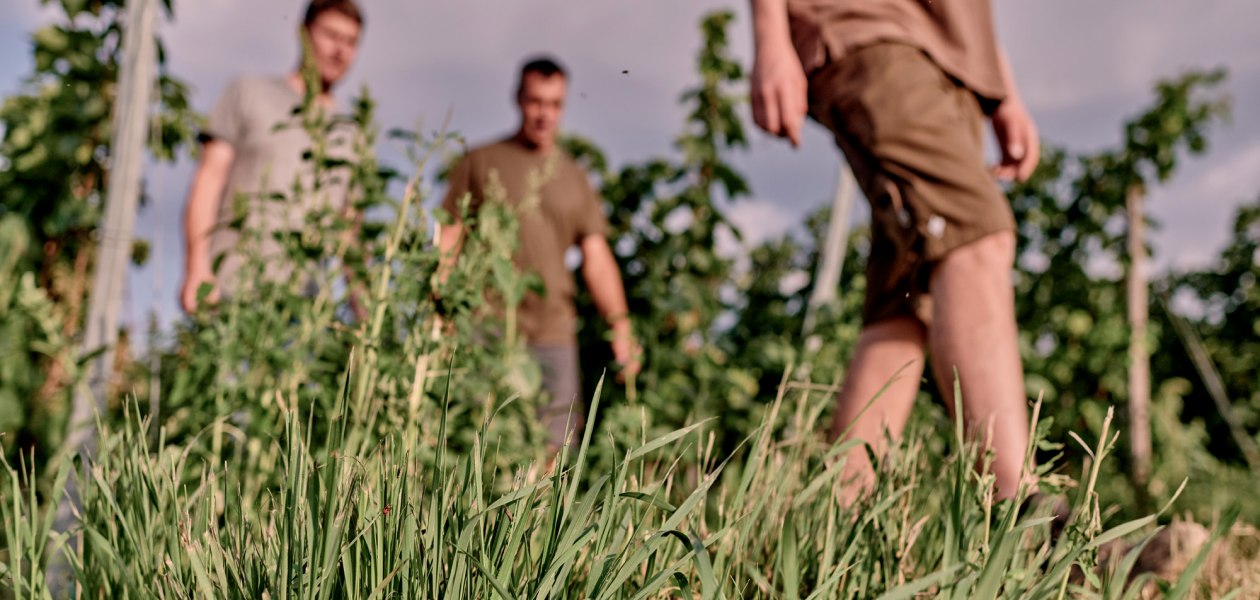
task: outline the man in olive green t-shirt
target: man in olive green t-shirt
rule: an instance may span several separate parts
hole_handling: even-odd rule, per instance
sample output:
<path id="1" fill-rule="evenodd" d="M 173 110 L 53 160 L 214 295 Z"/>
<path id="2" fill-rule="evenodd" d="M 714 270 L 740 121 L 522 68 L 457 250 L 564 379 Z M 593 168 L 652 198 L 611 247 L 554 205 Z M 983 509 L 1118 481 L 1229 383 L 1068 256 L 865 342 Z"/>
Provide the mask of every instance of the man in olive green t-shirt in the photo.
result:
<path id="1" fill-rule="evenodd" d="M 567 249 L 577 246 L 583 255 L 581 271 L 598 310 L 612 331 L 611 347 L 624 376 L 638 372 L 637 348 L 632 336 L 620 271 L 606 238 L 606 223 L 599 196 L 592 187 L 584 170 L 556 144 L 566 98 L 568 77 L 563 68 L 551 59 L 541 58 L 526 63 L 521 70 L 516 100 L 522 118 L 518 131 L 506 139 L 471 150 L 452 170 L 443 206 L 450 215 L 459 216 L 461 200 L 469 196 L 474 213 L 492 194 L 487 188 L 499 185 L 507 203 L 519 209 L 519 247 L 514 260 L 519 269 L 539 275 L 544 287 L 543 294 L 527 293 L 518 309 L 518 327 L 543 371 L 543 386 L 550 397 L 540 413 L 553 451 L 567 440 L 572 442 L 583 421 L 576 334 L 575 281 L 564 260 Z M 441 228 L 441 250 L 449 266 L 461 242 L 463 224 L 459 221 Z M 532 193 L 537 205 L 521 206 Z"/>
<path id="2" fill-rule="evenodd" d="M 885 427 L 895 437 L 903 430 L 920 383 L 926 349 L 930 349 L 936 378 L 950 409 L 957 371 L 967 429 L 996 453 L 992 468 L 999 498 L 1010 498 L 1030 476 L 1023 459 L 1029 438 L 1026 399 L 1018 345 L 1011 274 L 1015 247 L 1014 222 L 1009 205 L 994 178 L 1025 180 L 1038 162 L 1038 133 L 1017 91 L 996 37 L 990 0 L 753 0 L 756 58 L 751 78 L 754 119 L 764 130 L 797 143 L 806 114 L 831 130 L 871 205 L 871 242 L 863 329 L 836 408 L 833 437 L 851 426 L 851 435 L 881 449 Z M 845 470 L 865 487 L 874 476 L 864 449 L 851 452 Z M 984 163 L 983 124 L 991 121 L 1002 157 L 992 169 Z M 865 413 L 863 408 L 891 380 L 891 384 Z"/>

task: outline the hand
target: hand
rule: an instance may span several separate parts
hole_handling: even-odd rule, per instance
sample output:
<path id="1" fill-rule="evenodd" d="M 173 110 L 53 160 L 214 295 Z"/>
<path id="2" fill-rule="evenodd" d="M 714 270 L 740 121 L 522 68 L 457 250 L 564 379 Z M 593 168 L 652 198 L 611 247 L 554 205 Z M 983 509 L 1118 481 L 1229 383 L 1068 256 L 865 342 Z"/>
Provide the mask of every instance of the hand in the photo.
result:
<path id="1" fill-rule="evenodd" d="M 991 169 L 994 176 L 1003 181 L 1025 181 L 1032 175 L 1039 161 L 1040 149 L 1039 135 L 1035 124 L 1019 96 L 1012 96 L 1003 101 L 991 117 L 994 131 L 1001 154 L 1001 161 Z"/>
<path id="2" fill-rule="evenodd" d="M 623 383 L 629 378 L 638 374 L 641 369 L 641 358 L 642 351 L 633 336 L 628 320 L 623 320 L 613 327 L 613 336 L 610 342 L 615 362 L 620 368 L 616 378 L 619 383 Z"/>
<path id="3" fill-rule="evenodd" d="M 790 42 L 786 38 L 758 46 L 750 80 L 752 109 L 755 123 L 765 131 L 774 135 L 788 138 L 794 147 L 799 147 L 802 128 L 808 108 L 808 83 L 798 58 Z"/>
<path id="4" fill-rule="evenodd" d="M 208 284 L 213 286 L 210 294 L 206 297 L 206 301 L 212 304 L 217 302 L 219 298 L 219 292 L 212 273 L 208 270 L 202 270 L 198 269 L 187 272 L 181 288 L 180 301 L 182 309 L 188 314 L 194 313 L 198 307 L 197 297 L 202 284 Z"/>

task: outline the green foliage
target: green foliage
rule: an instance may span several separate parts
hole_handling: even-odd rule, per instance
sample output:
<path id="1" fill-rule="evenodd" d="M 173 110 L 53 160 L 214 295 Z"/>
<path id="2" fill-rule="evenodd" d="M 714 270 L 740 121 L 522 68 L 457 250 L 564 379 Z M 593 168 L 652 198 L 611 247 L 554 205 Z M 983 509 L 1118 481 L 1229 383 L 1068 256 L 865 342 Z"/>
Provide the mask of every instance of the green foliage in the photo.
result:
<path id="1" fill-rule="evenodd" d="M 1260 271 L 1260 199 L 1239 208 L 1234 220 L 1230 238 L 1215 264 L 1201 271 L 1173 276 L 1167 284 L 1173 294 L 1182 295 L 1200 306 L 1203 314 L 1194 323 L 1223 379 L 1227 394 L 1232 399 L 1245 427 L 1252 431 L 1260 430 Z M 1188 360 L 1177 361 L 1168 368 L 1179 368 L 1182 376 L 1192 381 L 1198 381 L 1198 374 L 1188 369 Z M 1211 406 L 1210 402 L 1200 389 L 1187 400 L 1198 406 Z M 1218 416 L 1204 414 L 1215 426 L 1222 426 Z M 1239 448 L 1218 448 L 1223 452 L 1237 452 Z"/>
<path id="2" fill-rule="evenodd" d="M 1106 405 L 1126 398 L 1128 328 L 1126 319 L 1122 267 L 1127 264 L 1125 202 L 1130 189 L 1142 190 L 1171 176 L 1178 157 L 1187 152 L 1200 153 L 1206 149 L 1205 130 L 1225 114 L 1226 105 L 1215 89 L 1224 75 L 1193 73 L 1158 85 L 1153 103 L 1124 125 L 1125 139 L 1118 148 L 1089 155 L 1072 156 L 1062 149 L 1048 148 L 1042 166 L 1031 180 L 1010 190 L 1018 229 L 1017 320 L 1020 324 L 1029 392 L 1033 395 L 1044 393 L 1051 412 L 1059 426 L 1097 431 Z M 1151 352 L 1157 354 L 1170 341 L 1157 322 L 1152 329 Z"/>
<path id="3" fill-rule="evenodd" d="M 688 109 L 684 133 L 675 141 L 679 159 L 656 158 L 609 172 L 603 155 L 588 141 L 570 140 L 566 148 L 602 178 L 600 189 L 609 211 L 609 239 L 623 274 L 634 329 L 646 350 L 637 390 L 613 390 L 607 417 L 609 428 L 626 434 L 646 418 L 649 432 L 669 431 L 692 419 L 715 418 L 714 433 L 746 431 L 759 419 L 753 399 L 759 389 L 750 373 L 730 362 L 727 352 L 717 343 L 715 326 L 720 316 L 734 308 L 730 295 L 734 261 L 716 252 L 719 235 L 740 236 L 724 215 L 723 205 L 748 194 L 748 185 L 725 159 L 730 150 L 747 146 L 742 123 L 735 110 L 736 96 L 731 87 L 743 77 L 741 66 L 729 54 L 726 29 L 733 17 L 728 11 L 706 16 L 701 26 L 704 41 L 696 59 L 701 83 L 681 96 Z M 602 326 L 588 318 L 580 329 L 580 344 L 591 352 L 584 355 L 585 381 L 598 381 L 604 364 L 609 364 Z M 596 315 L 588 296 L 579 305 L 582 315 Z M 738 442 L 738 438 L 725 438 L 724 447 Z"/>
<path id="4" fill-rule="evenodd" d="M 1195 272 L 1173 274 L 1157 284 L 1157 294 L 1179 297 L 1200 311 L 1187 321 L 1198 335 L 1222 381 L 1227 398 L 1231 403 L 1242 433 L 1260 440 L 1260 323 L 1260 292 L 1256 284 L 1260 269 L 1260 202 L 1253 202 L 1238 208 L 1229 240 L 1212 266 Z M 1167 375 L 1167 406 L 1156 417 L 1156 431 L 1165 430 L 1154 438 L 1160 443 L 1156 473 L 1165 481 L 1188 477 L 1201 485 L 1190 490 L 1187 505 L 1201 507 L 1196 513 L 1206 514 L 1218 510 L 1260 485 L 1260 473 L 1244 461 L 1245 456 L 1224 418 L 1220 415 L 1189 355 L 1168 321 L 1171 301 L 1158 304 L 1152 315 L 1169 333 L 1168 350 L 1153 357 L 1152 370 Z M 1245 502 L 1244 518 L 1250 522 L 1260 521 L 1260 508 L 1253 502 Z"/>
<path id="5" fill-rule="evenodd" d="M 34 355 L 52 359 L 64 356 L 70 346 L 62 332 L 57 308 L 45 291 L 37 285 L 33 272 L 20 270 L 20 264 L 29 244 L 28 232 L 20 218 L 15 215 L 0 216 L 0 280 L 7 282 L 0 291 L 0 358 L 0 381 L 5 382 L 0 387 L 0 431 L 30 433 L 50 430 L 49 419 L 55 424 L 62 415 L 34 404 L 35 395 L 22 393 L 41 388 L 44 381 L 42 374 L 18 358 Z M 33 444 L 37 440 L 22 438 L 15 445 Z"/>
<path id="6" fill-rule="evenodd" d="M 0 429 L 5 453 L 18 447 L 35 448 L 41 458 L 51 453 L 61 441 L 70 390 L 78 375 L 75 341 L 86 311 L 97 224 L 103 212 L 120 45 L 122 37 L 121 0 L 65 0 L 59 3 L 62 13 L 57 22 L 37 30 L 31 37 L 34 70 L 25 80 L 22 93 L 6 98 L 0 108 L 0 217 L 5 223 L 1 243 L 7 252 L 5 281 L 32 282 L 44 297 L 38 304 L 13 304 L 0 315 L 0 328 L 14 335 L 5 339 L 4 366 L 16 376 L 0 378 Z M 169 160 L 192 139 L 196 117 L 189 109 L 186 86 L 160 66 L 148 149 L 159 159 Z M 17 296 L 33 297 L 34 290 L 23 286 Z M 136 260 L 144 259 L 143 245 L 137 245 Z M 41 334 L 34 334 L 30 322 L 39 321 Z M 14 407 L 20 407 L 20 418 L 14 418 Z"/>
<path id="7" fill-rule="evenodd" d="M 1206 151 L 1206 131 L 1229 113 L 1226 98 L 1217 90 L 1225 74 L 1193 72 L 1156 85 L 1154 101 L 1123 126 L 1124 139 L 1116 148 L 1077 156 L 1058 148 L 1046 148 L 1042 165 L 1031 180 L 1010 190 L 1018 231 L 1017 308 L 1029 395 L 1044 395 L 1048 414 L 1057 426 L 1058 438 L 1071 429 L 1097 432 L 1108 405 L 1127 400 L 1127 353 L 1129 333 L 1125 304 L 1124 271 L 1128 264 L 1126 199 L 1131 189 L 1141 193 L 1172 176 L 1181 157 Z M 1151 304 L 1152 319 L 1148 341 L 1154 360 L 1152 372 L 1155 403 L 1163 405 L 1178 404 L 1178 379 L 1186 375 L 1184 367 L 1170 368 L 1160 355 L 1180 352 L 1180 342 L 1162 318 L 1158 304 Z M 1156 497 L 1166 499 L 1178 485 L 1185 469 L 1162 470 L 1159 465 L 1184 458 L 1185 448 L 1174 442 L 1178 432 L 1167 428 L 1163 437 L 1156 437 Z M 1116 498 L 1131 498 L 1132 491 L 1118 485 L 1127 469 L 1122 468 L 1109 476 Z"/>
<path id="8" fill-rule="evenodd" d="M 739 307 L 734 324 L 722 335 L 722 343 L 733 356 L 732 363 L 747 366 L 756 377 L 761 398 L 773 394 L 780 384 L 781 374 L 790 369 L 799 382 L 833 386 L 841 380 L 859 333 L 865 289 L 864 265 L 867 254 L 865 229 L 853 232 L 854 247 L 846 253 L 836 300 L 829 305 L 820 306 L 811 337 L 804 338 L 804 323 L 809 299 L 815 288 L 814 273 L 822 259 L 821 253 L 832 212 L 829 205 L 809 216 L 805 222 L 806 238 L 791 232 L 752 248 L 746 270 L 737 280 Z M 803 285 L 785 286 L 803 281 Z"/>

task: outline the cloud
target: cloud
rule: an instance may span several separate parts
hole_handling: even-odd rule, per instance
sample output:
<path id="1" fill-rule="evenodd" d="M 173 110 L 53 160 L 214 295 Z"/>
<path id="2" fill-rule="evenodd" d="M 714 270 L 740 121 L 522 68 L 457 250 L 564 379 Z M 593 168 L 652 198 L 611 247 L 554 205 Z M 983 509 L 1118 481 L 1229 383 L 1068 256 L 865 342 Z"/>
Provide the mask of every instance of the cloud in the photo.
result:
<path id="1" fill-rule="evenodd" d="M 1225 158 L 1224 161 L 1208 169 L 1201 179 L 1203 192 L 1212 196 L 1221 197 L 1239 193 L 1240 189 L 1260 192 L 1260 141 Z"/>
<path id="2" fill-rule="evenodd" d="M 0 98 L 20 89 L 22 79 L 29 72 L 31 61 L 29 50 L 30 33 L 39 26 L 49 21 L 55 12 L 48 6 L 33 0 L 22 0 L 0 11 Z"/>
<path id="3" fill-rule="evenodd" d="M 13 3 L 0 14 L 0 25 L 12 25 L 26 29 L 31 29 L 36 25 L 47 21 L 58 12 L 54 8 L 36 0 L 20 0 Z"/>
<path id="4" fill-rule="evenodd" d="M 1204 267 L 1212 264 L 1227 240 L 1236 208 L 1242 203 L 1255 202 L 1260 192 L 1260 139 L 1237 148 L 1221 147 L 1216 153 L 1191 165 L 1195 173 L 1151 194 L 1149 201 L 1152 214 L 1163 226 L 1151 235 L 1156 249 L 1155 257 L 1157 267 L 1181 270 Z"/>
<path id="5" fill-rule="evenodd" d="M 1061 110 L 1121 95 L 1140 93 L 1156 78 L 1172 75 L 1185 69 L 1228 65 L 1235 73 L 1253 72 L 1260 66 L 1253 23 L 1260 22 L 1260 4 L 1250 0 L 1213 0 L 1209 2 L 1150 2 L 1146 0 L 1058 0 L 1038 3 L 995 3 L 1002 36 L 1021 85 L 1034 110 Z"/>
<path id="6" fill-rule="evenodd" d="M 765 200 L 742 200 L 732 205 L 726 213 L 733 226 L 741 233 L 742 244 L 731 237 L 724 236 L 718 243 L 718 252 L 729 256 L 739 254 L 745 249 L 757 246 L 764 242 L 787 233 L 797 222 L 779 203 Z"/>

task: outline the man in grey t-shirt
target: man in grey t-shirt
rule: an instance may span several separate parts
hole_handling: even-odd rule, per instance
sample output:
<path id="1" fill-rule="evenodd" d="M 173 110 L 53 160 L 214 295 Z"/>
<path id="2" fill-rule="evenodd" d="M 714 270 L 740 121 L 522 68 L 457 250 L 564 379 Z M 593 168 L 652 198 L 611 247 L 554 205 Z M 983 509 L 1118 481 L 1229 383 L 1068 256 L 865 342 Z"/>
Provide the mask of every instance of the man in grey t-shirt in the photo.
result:
<path id="1" fill-rule="evenodd" d="M 272 193 L 288 194 L 297 180 L 305 190 L 311 190 L 311 170 L 302 157 L 312 142 L 300 125 L 294 110 L 302 105 L 305 87 L 300 68 L 282 77 L 241 77 L 230 84 L 211 111 L 208 127 L 202 132 L 202 154 L 187 200 L 185 219 L 185 273 L 180 295 L 181 307 L 187 312 L 196 311 L 198 291 L 204 283 L 212 285 L 209 302 L 234 291 L 245 251 L 257 251 L 268 261 L 266 276 L 277 278 L 288 276 L 280 256 L 281 249 L 271 233 L 300 228 L 307 214 L 321 207 L 342 207 L 346 202 L 344 185 L 321 186 L 319 192 L 305 192 L 300 200 L 280 203 L 268 201 Z M 330 112 L 335 108 L 330 89 L 346 74 L 355 57 L 363 23 L 362 13 L 353 0 L 310 0 L 302 26 L 309 40 L 310 56 L 322 84 L 315 101 L 318 108 Z M 257 246 L 247 248 L 238 231 L 229 226 L 243 208 L 246 229 L 260 233 Z M 218 256 L 223 257 L 217 273 L 212 265 Z"/>

